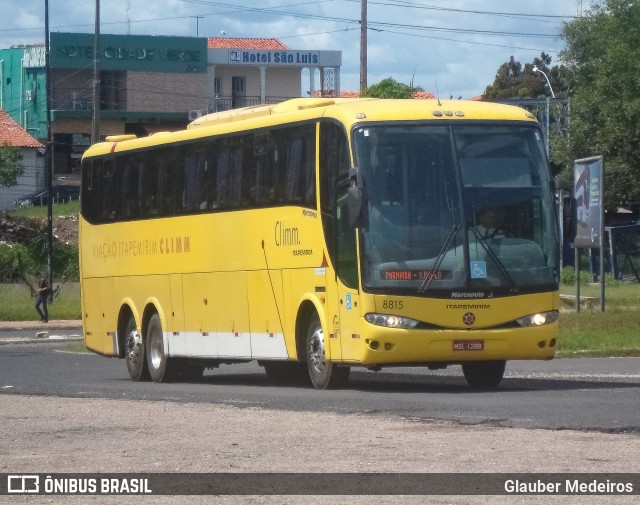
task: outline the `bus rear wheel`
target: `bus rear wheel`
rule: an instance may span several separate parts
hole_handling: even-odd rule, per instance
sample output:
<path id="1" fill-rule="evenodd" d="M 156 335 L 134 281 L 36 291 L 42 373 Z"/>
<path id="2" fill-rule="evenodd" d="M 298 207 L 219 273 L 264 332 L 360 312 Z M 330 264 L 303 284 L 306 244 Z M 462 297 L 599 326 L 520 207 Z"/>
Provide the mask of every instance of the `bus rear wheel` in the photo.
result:
<path id="1" fill-rule="evenodd" d="M 474 362 L 462 363 L 462 367 L 463 373 L 468 384 L 475 389 L 493 389 L 497 387 L 503 379 L 506 363 L 506 361 L 483 361 L 479 362 Z"/>
<path id="2" fill-rule="evenodd" d="M 131 315 L 125 328 L 125 360 L 130 378 L 135 381 L 142 381 L 149 380 L 150 376 L 146 359 L 146 353 L 143 336 L 137 330 L 135 319 Z"/>
<path id="3" fill-rule="evenodd" d="M 322 389 L 333 388 L 342 386 L 347 382 L 350 370 L 348 367 L 339 367 L 330 361 L 326 359 L 324 334 L 318 317 L 314 314 L 309 323 L 306 341 L 306 354 L 308 371 L 311 382 L 316 389 Z"/>
<path id="4" fill-rule="evenodd" d="M 165 355 L 162 326 L 158 314 L 154 314 L 149 321 L 146 334 L 146 345 L 147 363 L 151 379 L 155 382 L 168 382 L 174 377 L 172 360 Z"/>

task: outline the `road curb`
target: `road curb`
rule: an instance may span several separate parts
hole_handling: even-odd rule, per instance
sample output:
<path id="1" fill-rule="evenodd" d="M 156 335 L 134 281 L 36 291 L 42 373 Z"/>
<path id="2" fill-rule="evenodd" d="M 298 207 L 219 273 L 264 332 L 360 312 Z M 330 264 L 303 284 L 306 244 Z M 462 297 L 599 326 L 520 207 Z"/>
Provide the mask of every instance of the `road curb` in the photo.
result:
<path id="1" fill-rule="evenodd" d="M 47 336 L 25 337 L 20 338 L 16 337 L 0 338 L 0 346 L 26 344 L 51 344 L 67 342 L 79 342 L 83 340 L 82 335 L 71 335 L 67 336 L 53 335 L 45 335 Z"/>
<path id="2" fill-rule="evenodd" d="M 47 323 L 39 321 L 0 321 L 0 345 L 5 345 L 59 343 L 67 341 L 80 341 L 83 339 L 82 322 L 79 320 L 52 320 Z"/>

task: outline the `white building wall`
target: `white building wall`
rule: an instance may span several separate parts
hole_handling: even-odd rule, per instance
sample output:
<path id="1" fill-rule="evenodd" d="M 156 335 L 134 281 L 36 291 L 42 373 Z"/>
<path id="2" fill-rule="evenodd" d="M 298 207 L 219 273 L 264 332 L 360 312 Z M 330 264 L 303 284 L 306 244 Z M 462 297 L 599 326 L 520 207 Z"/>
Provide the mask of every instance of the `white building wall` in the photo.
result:
<path id="1" fill-rule="evenodd" d="M 300 97 L 301 83 L 301 68 L 267 68 L 266 75 L 266 95 L 273 97 L 295 98 Z"/>
<path id="2" fill-rule="evenodd" d="M 246 81 L 246 97 L 260 97 L 260 70 L 257 66 L 221 65 L 215 65 L 215 77 L 220 79 L 221 88 L 220 92 L 220 96 L 228 97 L 232 96 L 232 79 L 234 76 L 245 77 Z M 291 98 L 300 96 L 300 84 L 301 68 L 283 68 L 267 67 L 265 75 L 266 90 L 264 94 L 268 97 L 278 97 Z"/>
<path id="3" fill-rule="evenodd" d="M 0 187 L 0 210 L 6 210 L 12 208 L 17 199 L 45 188 L 46 182 L 44 161 L 44 157 L 36 148 L 23 148 L 22 153 L 23 157 L 22 164 L 24 168 L 24 172 L 22 176 L 18 178 L 18 184 L 8 188 Z"/>

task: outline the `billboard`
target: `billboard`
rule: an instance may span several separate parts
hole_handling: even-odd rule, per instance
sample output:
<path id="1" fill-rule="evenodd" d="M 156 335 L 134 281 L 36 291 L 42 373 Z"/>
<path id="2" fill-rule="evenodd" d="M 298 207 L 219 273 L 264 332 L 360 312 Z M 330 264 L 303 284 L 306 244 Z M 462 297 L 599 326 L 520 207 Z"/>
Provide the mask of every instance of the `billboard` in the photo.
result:
<path id="1" fill-rule="evenodd" d="M 588 248 L 599 248 L 601 244 L 603 225 L 603 185 L 604 167 L 603 156 L 588 158 L 574 161 L 574 207 L 576 211 L 576 232 L 574 240 L 575 247 Z"/>
<path id="2" fill-rule="evenodd" d="M 207 38 L 155 36 L 139 36 L 100 34 L 100 70 L 112 70 L 146 72 L 185 73 L 207 73 Z M 55 32 L 50 34 L 50 64 L 52 68 L 91 69 L 94 58 L 93 44 L 95 35 L 88 33 L 59 33 Z"/>

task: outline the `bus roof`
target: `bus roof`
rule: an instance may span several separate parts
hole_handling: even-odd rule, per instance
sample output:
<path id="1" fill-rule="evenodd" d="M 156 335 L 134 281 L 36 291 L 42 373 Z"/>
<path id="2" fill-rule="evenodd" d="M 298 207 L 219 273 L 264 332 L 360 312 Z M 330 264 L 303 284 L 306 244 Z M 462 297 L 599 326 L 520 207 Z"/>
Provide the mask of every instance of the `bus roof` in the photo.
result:
<path id="1" fill-rule="evenodd" d="M 421 100 L 399 99 L 349 98 L 297 98 L 274 104 L 259 105 L 213 113 L 201 117 L 189 124 L 186 130 L 171 132 L 159 132 L 143 138 L 137 138 L 133 135 L 108 136 L 105 141 L 90 147 L 84 155 L 98 155 L 209 136 L 215 134 L 223 134 L 325 117 L 339 120 L 349 129 L 352 124 L 382 121 L 404 121 L 427 120 L 436 121 L 467 120 L 520 121 L 536 122 L 535 116 L 520 107 L 495 103 L 460 100 Z"/>

